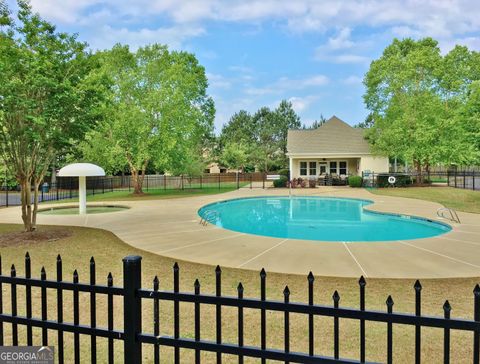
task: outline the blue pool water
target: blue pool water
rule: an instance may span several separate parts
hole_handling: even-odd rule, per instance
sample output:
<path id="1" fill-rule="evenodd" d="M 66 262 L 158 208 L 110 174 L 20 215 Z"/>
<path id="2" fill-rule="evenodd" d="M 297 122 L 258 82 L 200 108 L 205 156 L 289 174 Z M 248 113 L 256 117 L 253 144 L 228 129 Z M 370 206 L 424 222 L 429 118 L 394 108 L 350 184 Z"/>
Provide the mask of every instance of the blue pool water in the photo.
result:
<path id="1" fill-rule="evenodd" d="M 247 198 L 228 200 L 203 206 L 198 212 L 201 217 L 206 219 L 211 223 L 223 228 L 239 232 L 272 237 L 310 240 L 331 241 L 387 241 L 425 238 L 443 234 L 451 230 L 450 226 L 424 219 L 401 215 L 377 213 L 364 210 L 363 207 L 373 203 L 373 201 L 353 199 L 318 197 L 262 197 L 260 198 Z"/>

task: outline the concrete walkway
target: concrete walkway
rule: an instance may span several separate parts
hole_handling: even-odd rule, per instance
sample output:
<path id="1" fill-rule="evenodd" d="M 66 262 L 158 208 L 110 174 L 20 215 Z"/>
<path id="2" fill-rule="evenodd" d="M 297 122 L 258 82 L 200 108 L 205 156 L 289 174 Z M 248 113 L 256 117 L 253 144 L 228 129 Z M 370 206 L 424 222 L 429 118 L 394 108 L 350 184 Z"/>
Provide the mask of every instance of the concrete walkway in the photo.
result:
<path id="1" fill-rule="evenodd" d="M 239 233 L 219 228 L 211 225 L 205 226 L 200 225 L 197 210 L 205 204 L 225 199 L 251 196 L 288 195 L 288 189 L 241 189 L 236 191 L 215 195 L 171 199 L 121 202 L 116 204 L 129 206 L 130 210 L 85 216 L 71 215 L 38 215 L 38 224 L 73 225 L 100 228 L 112 231 L 121 239 L 134 247 L 162 255 L 188 261 L 257 270 L 263 267 L 268 271 L 273 272 L 306 274 L 311 270 L 315 275 L 355 277 L 362 275 L 369 277 L 412 278 L 457 277 L 480 276 L 480 214 L 459 213 L 462 224 L 451 223 L 452 231 L 438 237 L 405 241 L 356 243 L 324 242 L 263 237 Z M 415 215 L 441 221 L 435 214 L 440 204 L 419 200 L 375 195 L 363 189 L 352 189 L 348 187 L 322 187 L 324 188 L 294 190 L 294 195 L 308 195 L 365 198 L 376 202 L 366 208 L 378 211 Z M 20 208 L 13 207 L 0 210 L 0 223 L 20 223 Z"/>

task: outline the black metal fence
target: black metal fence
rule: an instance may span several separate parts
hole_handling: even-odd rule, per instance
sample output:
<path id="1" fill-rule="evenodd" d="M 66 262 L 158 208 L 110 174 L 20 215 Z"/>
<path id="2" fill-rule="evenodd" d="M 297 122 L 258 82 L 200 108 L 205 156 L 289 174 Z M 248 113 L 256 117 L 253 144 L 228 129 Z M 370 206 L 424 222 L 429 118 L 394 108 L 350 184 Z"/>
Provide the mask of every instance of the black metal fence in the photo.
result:
<path id="1" fill-rule="evenodd" d="M 447 177 L 448 181 L 448 185 L 452 187 L 465 189 L 476 190 L 480 190 L 480 171 L 458 171 L 449 171 Z"/>
<path id="2" fill-rule="evenodd" d="M 18 277 L 15 266 L 11 266 L 10 275 L 1 274 L 1 259 L 0 264 L 0 345 L 31 345 L 35 339 L 33 329 L 40 333 L 42 346 L 48 345 L 54 333 L 58 347 L 58 363 L 65 363 L 67 351 L 73 351 L 73 362 L 114 362 L 115 342 L 123 342 L 124 363 L 142 363 L 142 350 L 150 343 L 155 363 L 161 363 L 160 347 L 173 347 L 175 364 L 182 361 L 180 348 L 194 352 L 195 363 L 200 363 L 202 351 L 216 353 L 216 363 L 222 363 L 222 353 L 236 356 L 241 364 L 245 358 L 260 358 L 264 364 L 267 360 L 306 363 L 321 363 L 338 362 L 342 363 L 365 362 L 370 354 L 366 352 L 366 322 L 384 323 L 387 327 L 385 352 L 388 364 L 393 362 L 394 334 L 393 325 L 409 325 L 415 327 L 414 342 L 415 362 L 420 364 L 422 348 L 422 328 L 435 328 L 443 330 L 443 362 L 449 364 L 451 347 L 451 330 L 460 330 L 473 333 L 473 363 L 478 364 L 480 360 L 480 288 L 477 284 L 473 291 L 473 320 L 450 318 L 451 306 L 447 300 L 443 306 L 444 317 L 422 316 L 421 292 L 423 288 L 418 280 L 414 286 L 415 314 L 397 313 L 393 311 L 394 301 L 390 295 L 386 300 L 386 311 L 367 310 L 365 302 L 367 282 L 362 276 L 359 281 L 359 308 L 340 308 L 340 295 L 336 290 L 332 297 L 333 305 L 319 305 L 314 303 L 314 277 L 312 273 L 307 276 L 308 303 L 291 302 L 289 286 L 285 287 L 282 301 L 267 300 L 267 274 L 263 269 L 260 273 L 260 298 L 244 298 L 242 283 L 237 286 L 237 296 L 222 296 L 222 272 L 218 265 L 215 271 L 215 295 L 201 293 L 200 281 L 195 280 L 193 293 L 180 291 L 180 270 L 176 262 L 173 268 L 173 291 L 160 290 L 158 277 L 153 278 L 153 289 L 141 289 L 141 257 L 129 256 L 123 259 L 123 287 L 114 286 L 111 273 L 107 278 L 107 285 L 99 285 L 96 281 L 95 260 L 90 260 L 90 284 L 80 283 L 76 269 L 72 281 L 63 279 L 62 258 L 57 258 L 55 280 L 46 280 L 46 271 L 42 268 L 40 279 L 32 277 L 30 257 L 27 252 L 25 259 L 25 277 Z M 357 358 L 345 359 L 340 356 L 340 319 L 358 320 L 359 340 Z M 321 356 L 316 353 L 314 321 L 320 317 L 331 317 L 333 326 L 333 347 L 331 356 Z M 306 316 L 305 339 L 308 343 L 308 352 L 293 352 L 290 348 L 290 317 L 293 313 Z M 278 312 L 283 314 L 283 332 L 275 334 L 283 336 L 283 349 L 267 347 L 267 312 Z M 260 312 L 259 322 L 260 342 L 255 345 L 245 345 L 244 332 L 253 328 L 244 326 L 244 313 L 246 309 Z M 227 323 L 236 327 L 237 342 L 226 342 L 222 337 L 223 308 L 236 310 L 237 321 Z M 208 340 L 202 337 L 206 332 L 202 328 L 201 311 L 206 305 L 215 307 L 215 340 Z M 188 304 L 194 305 L 194 337 L 181 336 L 180 309 Z M 172 308 L 167 302 L 173 303 L 173 309 L 168 315 L 173 318 L 173 334 L 163 335 L 160 329 L 163 325 L 159 312 L 160 306 Z M 107 328 L 97 325 L 97 300 L 100 295 L 107 296 L 106 315 Z M 142 314 L 149 302 L 153 303 L 152 321 L 154 326 L 152 332 L 145 332 L 142 326 Z M 90 337 L 90 357 L 81 357 L 81 335 Z M 108 341 L 105 357 L 97 357 L 97 341 L 101 337 Z M 80 293 L 89 295 L 90 310 L 89 314 L 80 304 L 79 297 Z M 114 310 L 121 310 L 123 306 L 123 328 L 119 329 L 114 319 Z M 48 306 L 47 291 L 56 293 L 56 306 Z M 19 326 L 26 327 L 26 342 L 19 342 Z M 40 289 L 40 303 L 32 302 L 32 289 Z M 73 334 L 73 345 L 65 345 L 64 334 Z M 73 322 L 65 321 L 63 315 L 73 309 Z M 5 342 L 7 326 L 11 326 L 11 342 Z M 25 302 L 25 315 L 19 315 L 19 302 Z M 74 296 L 71 306 L 65 302 L 67 294 Z M 114 306 L 114 298 L 122 299 L 123 305 Z M 41 313 L 38 318 L 32 315 L 32 309 Z M 6 295 L 10 296 L 10 305 L 3 300 Z M 80 316 L 87 320 L 90 324 L 80 323 Z M 10 312 L 4 310 L 9 305 Z M 461 345 L 471 345 L 465 341 Z"/>
<path id="3" fill-rule="evenodd" d="M 208 174 L 196 177 L 182 176 L 146 175 L 143 184 L 143 191 L 147 192 L 163 190 L 175 190 L 222 189 L 257 188 L 264 188 L 271 185 L 271 181 L 268 181 L 265 173 L 248 173 L 246 174 Z M 61 177 L 63 178 L 58 178 L 56 183 L 47 183 L 40 187 L 39 192 L 39 202 L 53 201 L 78 198 L 78 178 Z M 118 191 L 128 191 L 133 192 L 133 182 L 131 176 L 107 176 L 105 177 L 87 177 L 87 195 L 95 195 Z M 21 205 L 20 186 L 15 187 L 3 188 L 0 191 L 0 207 L 7 206 Z"/>

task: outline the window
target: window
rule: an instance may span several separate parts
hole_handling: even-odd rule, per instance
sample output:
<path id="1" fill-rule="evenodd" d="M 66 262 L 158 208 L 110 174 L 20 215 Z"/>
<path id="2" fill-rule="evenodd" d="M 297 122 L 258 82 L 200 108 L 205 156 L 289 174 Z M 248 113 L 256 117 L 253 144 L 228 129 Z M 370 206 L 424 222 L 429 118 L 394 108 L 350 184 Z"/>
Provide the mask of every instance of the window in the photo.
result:
<path id="1" fill-rule="evenodd" d="M 337 174 L 337 162 L 335 161 L 330 161 L 329 166 L 330 164 L 330 174 Z"/>
<path id="2" fill-rule="evenodd" d="M 316 176 L 317 164 L 316 162 L 311 162 L 313 161 L 309 162 L 309 175 L 312 176 Z"/>
<path id="3" fill-rule="evenodd" d="M 347 175 L 347 162 L 345 161 L 340 161 L 339 164 L 339 174 L 342 175 Z"/>
<path id="4" fill-rule="evenodd" d="M 306 176 L 307 174 L 307 162 L 300 162 L 300 175 L 302 176 Z"/>

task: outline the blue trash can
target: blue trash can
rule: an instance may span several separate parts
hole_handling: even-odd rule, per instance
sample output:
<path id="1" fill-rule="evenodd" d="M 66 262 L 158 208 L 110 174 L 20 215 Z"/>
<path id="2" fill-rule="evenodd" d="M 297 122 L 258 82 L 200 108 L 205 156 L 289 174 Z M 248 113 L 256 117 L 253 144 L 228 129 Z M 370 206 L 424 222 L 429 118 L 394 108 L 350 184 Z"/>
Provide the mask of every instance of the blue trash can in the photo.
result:
<path id="1" fill-rule="evenodd" d="M 42 183 L 41 189 L 42 193 L 48 193 L 49 191 L 49 185 L 46 181 L 43 185 Z"/>

